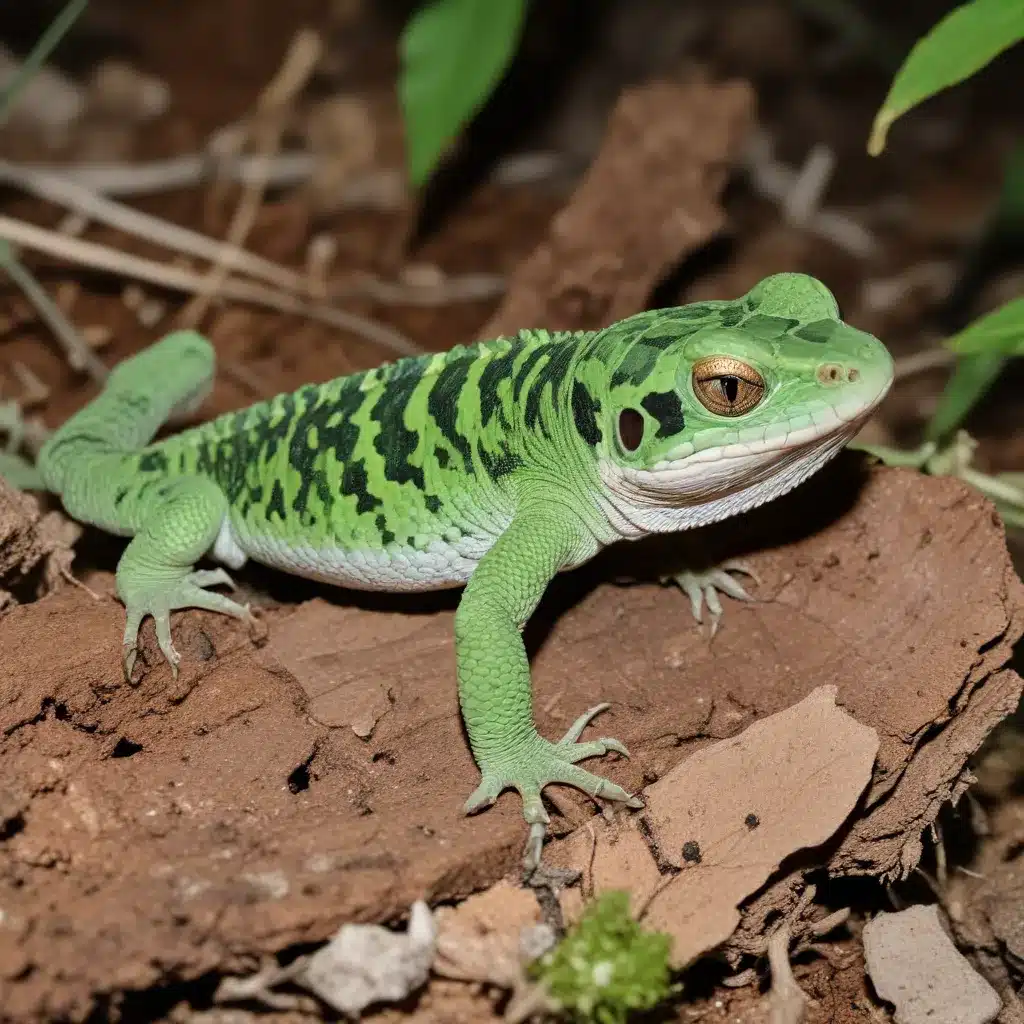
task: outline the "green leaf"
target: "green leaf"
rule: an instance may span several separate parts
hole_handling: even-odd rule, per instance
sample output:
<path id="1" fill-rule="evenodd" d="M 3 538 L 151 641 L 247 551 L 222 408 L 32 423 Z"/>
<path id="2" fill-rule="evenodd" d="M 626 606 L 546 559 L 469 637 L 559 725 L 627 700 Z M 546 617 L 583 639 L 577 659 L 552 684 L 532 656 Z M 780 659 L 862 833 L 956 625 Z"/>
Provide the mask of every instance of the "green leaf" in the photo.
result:
<path id="1" fill-rule="evenodd" d="M 521 35 L 527 0 L 435 0 L 415 14 L 405 28 L 400 43 L 402 67 L 398 89 L 405 125 L 408 170 L 412 184 L 418 188 L 428 179 L 449 144 L 478 110 L 483 106 L 511 62 Z"/>
<path id="2" fill-rule="evenodd" d="M 888 129 L 896 119 L 913 107 L 937 93 L 966 79 L 986 65 L 1004 50 L 1024 38 L 1024 2 L 1020 0 L 972 0 L 951 12 L 917 42 L 895 78 L 883 105 L 876 116 L 868 144 L 868 153 L 877 156 L 884 148 Z"/>
<path id="3" fill-rule="evenodd" d="M 998 376 L 1006 360 L 1002 355 L 984 352 L 966 356 L 959 361 L 953 374 L 948 381 L 937 409 L 925 431 L 925 439 L 936 441 L 947 435 L 960 424 Z"/>
<path id="4" fill-rule="evenodd" d="M 1019 297 L 1008 302 L 1001 307 L 983 316 L 946 341 L 946 346 L 960 355 L 989 354 L 1009 357 L 1024 355 L 1024 297 Z"/>
<path id="5" fill-rule="evenodd" d="M 0 91 L 0 126 L 6 121 L 16 96 L 29 79 L 36 73 L 88 4 L 88 0 L 70 0 L 46 29 L 20 67 Z"/>

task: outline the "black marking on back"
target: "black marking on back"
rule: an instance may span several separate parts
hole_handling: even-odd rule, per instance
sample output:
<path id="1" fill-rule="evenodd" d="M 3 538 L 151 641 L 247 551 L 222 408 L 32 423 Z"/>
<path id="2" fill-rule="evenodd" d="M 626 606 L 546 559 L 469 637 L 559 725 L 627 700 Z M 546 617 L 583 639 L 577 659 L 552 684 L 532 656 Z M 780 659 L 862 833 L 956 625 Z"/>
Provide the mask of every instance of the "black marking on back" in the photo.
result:
<path id="1" fill-rule="evenodd" d="M 329 486 L 324 466 L 327 458 L 344 466 L 350 461 L 359 437 L 359 428 L 351 421 L 363 401 L 361 386 L 363 374 L 346 377 L 336 397 L 317 385 L 308 385 L 297 392 L 294 408 L 301 406 L 302 412 L 293 415 L 288 454 L 289 465 L 299 474 L 300 484 L 291 506 L 304 521 L 308 521 L 308 501 L 310 490 L 314 488 L 329 519 L 334 505 L 334 497 Z M 316 432 L 316 448 L 310 447 L 308 437 L 313 428 Z M 340 416 L 340 422 L 329 426 L 329 420 Z"/>
<path id="2" fill-rule="evenodd" d="M 429 494 L 424 495 L 424 505 L 430 513 L 435 514 L 440 511 L 442 504 L 441 499 L 435 495 Z"/>
<path id="3" fill-rule="evenodd" d="M 646 412 L 659 422 L 659 428 L 655 436 L 659 438 L 673 436 L 683 430 L 685 423 L 680 399 L 676 392 L 672 391 L 647 394 L 640 404 Z"/>
<path id="4" fill-rule="evenodd" d="M 490 453 L 478 444 L 478 454 L 486 472 L 491 479 L 496 480 L 513 472 L 524 465 L 523 461 L 520 456 L 504 446 L 495 454 Z"/>
<path id="5" fill-rule="evenodd" d="M 435 446 L 434 453 L 434 457 L 437 464 L 440 469 L 446 469 L 450 462 L 450 456 L 447 450 L 439 446 Z"/>
<path id="6" fill-rule="evenodd" d="M 458 432 L 456 424 L 460 396 L 476 356 L 470 352 L 464 354 L 460 352 L 448 361 L 439 373 L 426 400 L 428 412 L 435 422 L 442 435 L 462 457 L 465 471 L 470 476 L 475 475 L 469 439 Z"/>
<path id="7" fill-rule="evenodd" d="M 265 517 L 268 522 L 272 522 L 272 514 L 276 512 L 283 521 L 285 518 L 285 511 L 284 494 L 283 489 L 279 480 L 275 480 L 272 487 L 270 500 L 266 508 Z"/>
<path id="8" fill-rule="evenodd" d="M 380 534 L 381 540 L 385 546 L 393 542 L 396 536 L 395 533 L 387 528 L 387 520 L 385 515 L 383 513 L 376 515 L 375 524 Z"/>
<path id="9" fill-rule="evenodd" d="M 137 467 L 140 472 L 147 473 L 166 473 L 169 468 L 169 461 L 167 456 L 163 451 L 157 450 L 153 450 L 145 453 L 140 456 L 137 463 Z"/>
<path id="10" fill-rule="evenodd" d="M 548 353 L 547 345 L 538 344 L 527 356 L 522 365 L 516 372 L 513 384 L 513 400 L 515 404 L 519 404 L 522 392 L 531 373 L 538 361 Z"/>
<path id="11" fill-rule="evenodd" d="M 333 497 L 328 486 L 325 474 L 319 463 L 319 456 L 325 445 L 324 432 L 330 432 L 326 426 L 326 418 L 337 409 L 327 403 L 319 404 L 322 400 L 319 387 L 308 384 L 296 393 L 295 407 L 303 410 L 293 417 L 288 450 L 288 463 L 299 475 L 299 487 L 292 501 L 292 508 L 303 522 L 308 522 L 308 499 L 310 490 L 315 487 L 318 496 L 329 515 L 333 503 Z M 310 448 L 308 441 L 309 433 L 314 427 L 317 431 L 317 448 Z"/>
<path id="12" fill-rule="evenodd" d="M 258 504 L 263 501 L 264 493 L 264 489 L 262 485 L 255 485 L 247 491 L 243 500 L 241 508 L 241 513 L 243 517 L 247 517 L 254 504 Z"/>
<path id="13" fill-rule="evenodd" d="M 579 434 L 590 446 L 596 446 L 601 440 L 602 434 L 596 418 L 601 409 L 601 402 L 594 398 L 583 383 L 577 380 L 574 384 L 571 397 L 571 401 L 574 423 Z"/>
<path id="14" fill-rule="evenodd" d="M 542 430 L 549 426 L 541 423 L 542 398 L 546 388 L 550 386 L 552 403 L 557 409 L 559 405 L 558 396 L 570 369 L 574 347 L 565 343 L 551 346 L 550 357 L 540 369 L 532 382 L 526 400 L 524 414 L 525 425 L 532 430 L 540 424 Z"/>
<path id="15" fill-rule="evenodd" d="M 341 482 L 341 493 L 357 499 L 356 511 L 360 514 L 367 513 L 383 505 L 382 500 L 369 492 L 368 485 L 368 477 L 363 459 L 359 459 L 345 464 Z"/>
<path id="16" fill-rule="evenodd" d="M 374 439 L 374 447 L 383 459 L 385 478 L 399 484 L 409 482 L 422 491 L 425 485 L 423 467 L 413 465 L 409 460 L 416 450 L 419 440 L 419 433 L 404 426 L 404 414 L 413 393 L 422 378 L 423 363 L 416 364 L 418 372 L 407 372 L 389 382 L 383 387 L 379 398 L 369 415 L 380 424 L 380 431 Z"/>
<path id="17" fill-rule="evenodd" d="M 498 390 L 502 381 L 511 378 L 515 361 L 521 350 L 522 345 L 512 344 L 505 354 L 491 358 L 482 371 L 479 380 L 481 426 L 485 428 L 496 411 L 499 415 L 502 428 L 507 430 L 510 426 L 500 402 Z"/>
<path id="18" fill-rule="evenodd" d="M 230 414 L 212 424 L 210 432 L 203 435 L 197 448 L 196 465 L 199 472 L 215 480 L 231 504 L 236 506 L 241 498 L 250 496 L 248 475 L 252 467 L 262 464 L 271 465 L 282 442 L 286 437 L 296 408 L 295 395 L 289 394 L 274 400 L 273 413 L 268 405 L 267 413 L 248 422 L 249 415 L 245 410 Z"/>

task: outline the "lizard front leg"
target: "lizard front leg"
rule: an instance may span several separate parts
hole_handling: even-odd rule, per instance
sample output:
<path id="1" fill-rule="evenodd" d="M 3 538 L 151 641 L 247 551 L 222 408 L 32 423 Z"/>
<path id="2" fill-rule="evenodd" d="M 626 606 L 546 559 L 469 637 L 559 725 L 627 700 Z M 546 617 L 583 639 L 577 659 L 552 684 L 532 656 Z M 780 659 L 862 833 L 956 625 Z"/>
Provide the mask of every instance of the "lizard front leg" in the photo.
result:
<path id="1" fill-rule="evenodd" d="M 224 569 L 195 571 L 194 565 L 212 546 L 227 510 L 227 500 L 214 482 L 198 476 L 185 476 L 161 483 L 149 482 L 151 491 L 143 496 L 145 511 L 140 528 L 126 548 L 118 564 L 116 575 L 117 591 L 126 608 L 123 659 L 125 676 L 130 680 L 136 656 L 138 631 L 145 615 L 153 615 L 160 648 L 176 676 L 180 658 L 172 643 L 169 612 L 176 609 L 195 607 L 231 615 L 252 625 L 254 620 L 248 608 L 219 593 L 205 591 L 205 587 L 217 584 L 233 585 Z"/>
<path id="2" fill-rule="evenodd" d="M 609 737 L 587 742 L 576 742 L 591 718 L 609 705 L 600 705 L 581 715 L 557 744 L 540 736 L 534 725 L 529 666 L 521 632 L 551 579 L 570 558 L 579 538 L 574 525 L 550 512 L 521 513 L 483 558 L 468 583 L 455 618 L 456 652 L 460 702 L 473 753 L 483 779 L 464 806 L 467 814 L 493 804 L 503 790 L 514 787 L 522 796 L 524 816 L 531 829 L 524 860 L 528 871 L 538 864 L 548 818 L 540 794 L 549 783 L 570 784 L 593 796 L 624 802 L 631 807 L 643 807 L 641 802 L 619 786 L 579 767 L 576 762 L 613 751 L 629 756 L 622 743 Z"/>

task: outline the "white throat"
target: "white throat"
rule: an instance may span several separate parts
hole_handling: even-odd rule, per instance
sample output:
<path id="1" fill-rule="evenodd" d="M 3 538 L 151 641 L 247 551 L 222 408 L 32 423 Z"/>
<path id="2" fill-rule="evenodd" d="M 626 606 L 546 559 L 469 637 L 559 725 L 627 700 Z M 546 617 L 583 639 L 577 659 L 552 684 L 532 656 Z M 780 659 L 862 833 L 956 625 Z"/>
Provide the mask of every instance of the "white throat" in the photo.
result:
<path id="1" fill-rule="evenodd" d="M 622 538 L 634 539 L 652 533 L 674 532 L 699 527 L 730 517 L 773 500 L 796 487 L 834 457 L 859 429 L 859 422 L 847 423 L 824 438 L 820 435 L 806 439 L 791 435 L 775 450 L 751 451 L 749 446 L 737 445 L 702 452 L 657 471 L 639 470 L 619 466 L 609 461 L 601 463 L 600 474 L 606 490 L 599 500 L 613 530 Z M 806 432 L 814 435 L 814 427 Z"/>

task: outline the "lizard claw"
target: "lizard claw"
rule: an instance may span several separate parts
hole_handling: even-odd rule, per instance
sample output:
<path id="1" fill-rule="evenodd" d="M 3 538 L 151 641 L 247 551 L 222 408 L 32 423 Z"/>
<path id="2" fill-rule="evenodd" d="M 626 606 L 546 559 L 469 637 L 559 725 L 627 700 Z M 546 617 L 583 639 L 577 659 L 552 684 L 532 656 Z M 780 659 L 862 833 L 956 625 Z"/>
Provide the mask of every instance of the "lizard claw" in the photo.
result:
<path id="1" fill-rule="evenodd" d="M 176 582 L 135 586 L 119 577 L 118 588 L 125 605 L 127 614 L 123 643 L 123 666 L 126 680 L 130 683 L 138 649 L 138 634 L 142 622 L 148 614 L 154 618 L 158 644 L 165 659 L 170 665 L 173 677 L 177 679 L 181 657 L 173 644 L 170 621 L 170 611 L 178 609 L 194 607 L 230 615 L 245 622 L 252 630 L 257 622 L 249 609 L 220 593 L 206 591 L 204 587 L 217 584 L 233 585 L 230 577 L 223 569 L 189 572 Z"/>
<path id="2" fill-rule="evenodd" d="M 676 583 L 690 599 L 692 615 L 698 624 L 703 624 L 703 610 L 706 604 L 709 614 L 710 638 L 716 634 L 724 610 L 718 595 L 722 592 L 739 601 L 757 601 L 730 573 L 740 573 L 748 576 L 756 583 L 761 583 L 752 569 L 743 561 L 730 559 L 710 569 L 697 572 L 687 570 L 661 579 L 663 583 Z"/>
<path id="3" fill-rule="evenodd" d="M 576 762 L 613 751 L 628 757 L 628 751 L 620 741 L 606 737 L 587 742 L 577 742 L 579 735 L 594 716 L 610 705 L 602 704 L 587 711 L 576 720 L 558 743 L 552 743 L 535 734 L 498 758 L 481 758 L 482 781 L 466 802 L 463 812 L 471 813 L 492 805 L 505 788 L 515 788 L 522 797 L 524 818 L 529 826 L 529 835 L 524 853 L 524 869 L 529 873 L 538 866 L 549 819 L 541 798 L 542 788 L 554 782 L 576 787 L 594 798 L 619 802 L 637 810 L 644 806 L 643 802 L 613 782 L 578 767 Z"/>

